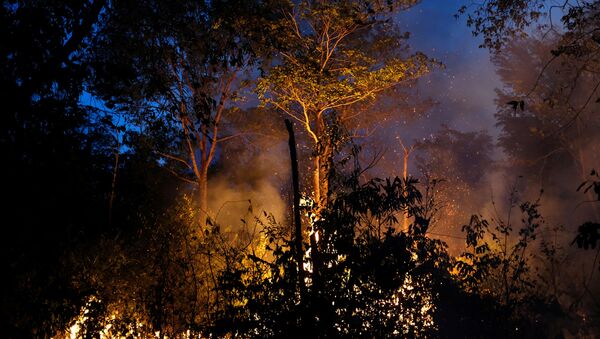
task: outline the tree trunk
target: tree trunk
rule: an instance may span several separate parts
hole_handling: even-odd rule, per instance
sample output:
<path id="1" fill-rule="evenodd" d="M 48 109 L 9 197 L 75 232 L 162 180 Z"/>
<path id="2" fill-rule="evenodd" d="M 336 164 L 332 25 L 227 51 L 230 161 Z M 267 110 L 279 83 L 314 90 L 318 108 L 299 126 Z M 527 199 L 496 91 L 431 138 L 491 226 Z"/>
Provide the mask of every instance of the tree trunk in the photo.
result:
<path id="1" fill-rule="evenodd" d="M 293 207 L 295 232 L 294 241 L 296 266 L 297 270 L 297 286 L 300 292 L 300 298 L 302 302 L 304 295 L 304 285 L 303 262 L 302 226 L 301 224 L 300 203 L 299 175 L 297 157 L 295 136 L 293 129 L 293 124 L 289 119 L 285 119 L 285 122 L 289 136 L 289 145 L 291 165 L 293 192 Z"/>
<path id="2" fill-rule="evenodd" d="M 314 155 L 313 164 L 314 165 L 313 172 L 314 197 L 315 203 L 318 209 L 320 210 L 321 204 L 321 192 L 320 190 L 321 186 L 320 167 L 321 161 L 319 153 Z"/>
<path id="3" fill-rule="evenodd" d="M 320 160 L 321 162 L 321 187 L 320 189 L 322 197 L 322 206 L 324 207 L 328 206 L 330 194 L 329 189 L 329 183 L 331 179 L 331 170 L 333 165 L 333 161 L 331 151 L 331 147 L 329 144 L 330 140 L 326 140 L 328 144 L 326 145 Z"/>
<path id="4" fill-rule="evenodd" d="M 414 148 L 414 145 L 410 147 L 406 147 L 402 140 L 403 139 L 399 139 L 400 144 L 403 150 L 403 171 L 402 178 L 405 186 L 408 178 L 408 164 L 410 155 Z M 402 228 L 402 231 L 408 231 L 409 223 L 409 213 L 407 208 L 404 212 Z M 405 190 L 403 196 L 407 199 L 406 185 Z"/>
<path id="5" fill-rule="evenodd" d="M 111 190 L 109 198 L 108 223 L 110 227 L 112 225 L 113 207 L 116 194 L 116 184 L 118 172 L 119 163 L 120 149 L 120 143 L 117 136 L 117 143 L 115 149 L 115 159 L 112 178 L 111 186 Z"/>
<path id="6" fill-rule="evenodd" d="M 204 229 L 207 223 L 208 216 L 208 170 L 207 166 L 203 166 L 203 167 L 200 173 L 200 177 L 198 177 L 198 191 L 199 189 L 198 196 L 199 216 L 200 226 Z"/>
<path id="7" fill-rule="evenodd" d="M 313 181 L 315 196 L 315 202 L 318 212 L 327 206 L 328 202 L 330 174 L 331 158 L 331 151 L 330 142 L 331 142 L 326 134 L 326 128 L 324 119 L 322 115 L 318 114 L 316 118 L 316 134 L 319 140 L 315 145 L 316 149 L 313 161 Z"/>
<path id="8" fill-rule="evenodd" d="M 405 183 L 406 184 L 408 176 L 408 170 L 407 172 L 408 162 L 410 153 L 410 149 L 404 148 L 403 165 L 403 179 Z M 409 220 L 408 211 L 407 209 L 404 214 L 402 230 L 404 231 L 408 231 Z M 405 193 L 405 197 L 406 199 L 406 195 Z"/>

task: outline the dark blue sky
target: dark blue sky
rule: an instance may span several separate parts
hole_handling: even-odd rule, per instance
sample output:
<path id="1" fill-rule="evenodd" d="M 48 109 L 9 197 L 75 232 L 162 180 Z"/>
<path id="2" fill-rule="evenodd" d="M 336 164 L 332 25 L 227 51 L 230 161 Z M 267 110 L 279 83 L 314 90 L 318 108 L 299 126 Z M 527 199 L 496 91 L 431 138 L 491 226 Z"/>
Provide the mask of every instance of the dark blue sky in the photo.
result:
<path id="1" fill-rule="evenodd" d="M 398 14 L 397 22 L 401 30 L 410 32 L 411 36 L 409 43 L 413 51 L 420 51 L 442 62 L 446 68 L 436 70 L 419 81 L 418 93 L 421 98 L 429 97 L 438 104 L 424 116 L 407 124 L 401 119 L 385 122 L 378 139 L 370 142 L 384 142 L 387 156 L 391 152 L 399 154 L 396 137 L 400 137 L 406 144 L 412 144 L 414 140 L 428 137 L 445 125 L 463 131 L 474 131 L 487 130 L 494 138 L 497 134 L 494 116 L 496 109 L 494 101 L 496 88 L 501 86 L 490 59 L 489 50 L 477 48 L 482 39 L 473 36 L 463 17 L 456 19 L 455 15 L 465 0 L 423 0 L 420 4 Z M 82 97 L 82 103 L 102 107 L 101 103 L 86 93 Z"/>
<path id="2" fill-rule="evenodd" d="M 392 134 L 401 134 L 402 138 L 408 141 L 425 137 L 439 129 L 442 124 L 464 131 L 487 130 L 491 135 L 496 136 L 494 114 L 496 109 L 494 102 L 494 89 L 501 86 L 489 58 L 489 51 L 478 48 L 482 38 L 474 37 L 466 25 L 464 17 L 456 19 L 454 16 L 465 0 L 424 0 L 419 4 L 397 15 L 397 22 L 401 30 L 410 32 L 411 36 L 409 43 L 413 51 L 420 51 L 442 62 L 446 68 L 437 70 L 420 81 L 418 92 L 421 97 L 429 97 L 439 104 L 424 117 L 405 126 L 402 120 L 389 125 Z M 82 97 L 82 103 L 97 106 L 103 106 L 86 93 Z"/>
<path id="3" fill-rule="evenodd" d="M 464 131 L 470 131 L 486 129 L 491 135 L 496 135 L 494 113 L 496 109 L 494 102 L 495 93 L 494 89 L 501 86 L 490 60 L 490 55 L 487 50 L 478 48 L 482 38 L 474 37 L 466 25 L 464 17 L 456 19 L 454 16 L 464 1 L 458 0 L 424 0 L 423 2 L 398 16 L 398 22 L 401 28 L 411 33 L 410 45 L 414 51 L 421 51 L 445 64 L 445 69 L 437 70 L 420 82 L 419 91 L 422 96 L 429 96 L 440 104 L 426 117 L 410 125 L 410 134 L 420 130 L 418 137 L 434 132 L 443 124 Z"/>

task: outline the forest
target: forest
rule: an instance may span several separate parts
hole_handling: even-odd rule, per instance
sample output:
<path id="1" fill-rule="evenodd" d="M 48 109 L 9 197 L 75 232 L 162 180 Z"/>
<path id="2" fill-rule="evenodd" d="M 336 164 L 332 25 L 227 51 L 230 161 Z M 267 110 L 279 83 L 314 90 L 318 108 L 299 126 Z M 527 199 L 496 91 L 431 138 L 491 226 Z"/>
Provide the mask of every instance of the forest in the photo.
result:
<path id="1" fill-rule="evenodd" d="M 0 9 L 0 143 L 3 202 L 0 295 L 0 338 L 600 338 L 600 0 L 3 0 Z"/>

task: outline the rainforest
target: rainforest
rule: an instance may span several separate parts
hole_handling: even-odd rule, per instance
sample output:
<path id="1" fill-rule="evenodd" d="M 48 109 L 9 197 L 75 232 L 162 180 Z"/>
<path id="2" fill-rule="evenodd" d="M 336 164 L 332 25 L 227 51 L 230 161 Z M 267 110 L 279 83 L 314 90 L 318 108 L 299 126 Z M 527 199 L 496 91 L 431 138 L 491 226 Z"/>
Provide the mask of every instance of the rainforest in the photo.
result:
<path id="1" fill-rule="evenodd" d="M 0 142 L 2 190 L 0 265 L 0 338 L 600 338 L 600 0 L 136 0 L 3 0 L 0 10 Z"/>

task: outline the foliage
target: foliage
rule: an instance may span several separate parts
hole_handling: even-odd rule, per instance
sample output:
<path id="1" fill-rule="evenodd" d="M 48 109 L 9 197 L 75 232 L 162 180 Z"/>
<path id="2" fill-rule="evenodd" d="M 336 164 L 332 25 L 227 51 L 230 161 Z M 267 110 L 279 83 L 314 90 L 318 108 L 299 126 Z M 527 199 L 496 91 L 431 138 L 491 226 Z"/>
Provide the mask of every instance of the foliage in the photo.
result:
<path id="1" fill-rule="evenodd" d="M 298 289 L 292 252 L 292 244 L 284 227 L 276 224 L 266 225 L 264 232 L 269 241 L 267 248 L 273 257 L 272 261 L 263 260 L 249 253 L 242 253 L 235 264 L 222 273 L 220 286 L 231 301 L 216 329 L 217 333 L 227 332 L 236 335 L 256 337 L 275 337 L 300 332 L 321 336 L 349 336 L 426 335 L 434 332 L 434 310 L 436 282 L 434 269 L 442 272 L 449 262 L 441 242 L 424 238 L 428 220 L 418 217 L 420 212 L 414 203 L 421 199 L 420 193 L 413 187 L 414 181 L 405 183 L 400 179 L 371 181 L 348 192 L 337 194 L 330 207 L 322 211 L 312 227 L 311 234 L 318 234 L 317 238 L 303 245 L 310 250 L 305 256 L 306 261 L 303 273 L 306 290 Z M 394 214 L 407 207 L 417 217 L 418 223 L 413 224 L 408 234 L 393 231 L 397 221 Z"/>
<path id="2" fill-rule="evenodd" d="M 492 293 L 507 306 L 512 309 L 534 292 L 531 288 L 535 285 L 529 272 L 531 264 L 531 258 L 527 251 L 535 240 L 538 229 L 543 222 L 538 211 L 538 203 L 523 202 L 518 206 L 523 215 L 522 226 L 518 232 L 518 238 L 514 242 L 510 236 L 514 228 L 509 221 L 495 220 L 494 228 L 490 230 L 490 223 L 479 216 L 473 216 L 469 224 L 462 227 L 466 235 L 467 250 L 456 263 L 455 268 L 467 290 L 477 290 L 482 293 Z"/>
<path id="3" fill-rule="evenodd" d="M 600 246 L 597 245 L 600 241 L 600 225 L 598 222 L 588 221 L 578 227 L 578 233 L 572 243 L 572 244 L 577 243 L 577 246 L 586 250 L 590 249 L 594 250 L 598 246 L 599 248 L 596 253 L 600 253 Z M 584 182 L 578 187 L 577 191 L 582 190 L 584 194 L 593 189 L 593 194 L 596 194 L 596 199 L 588 202 L 597 203 L 600 199 L 600 184 L 599 175 L 595 169 L 590 172 L 591 179 Z M 598 254 L 596 254 L 595 262 L 597 260 Z"/>
<path id="4" fill-rule="evenodd" d="M 507 319 L 506 323 L 500 324 L 498 329 L 507 336 L 514 337 L 532 336 L 546 337 L 561 329 L 554 328 L 554 322 L 560 319 L 565 319 L 569 313 L 575 318 L 580 316 L 572 311 L 573 303 L 569 308 L 561 306 L 560 300 L 565 300 L 564 294 L 574 295 L 576 291 L 563 291 L 558 286 L 558 259 L 563 253 L 555 243 L 549 243 L 544 235 L 547 231 L 543 217 L 539 214 L 540 202 L 518 202 L 512 192 L 507 219 L 492 219 L 492 223 L 477 215 L 472 216 L 470 224 L 462 226 L 466 236 L 466 252 L 456 258 L 452 273 L 464 290 L 479 296 L 483 300 L 490 298 L 498 302 L 490 305 L 494 311 L 504 315 Z M 511 219 L 511 209 L 518 207 L 521 213 L 521 225 L 516 234 Z M 589 328 L 581 327 L 578 331 L 582 336 Z M 542 266 L 548 266 L 548 271 L 543 271 Z M 539 250 L 544 256 L 536 255 Z M 564 322 L 566 327 L 572 327 Z"/>
<path id="5" fill-rule="evenodd" d="M 256 91 L 263 104 L 272 106 L 300 123 L 312 146 L 320 148 L 313 153 L 313 185 L 314 198 L 318 205 L 325 205 L 329 190 L 326 166 L 333 154 L 326 132 L 326 122 L 334 112 L 376 98 L 381 92 L 416 79 L 427 73 L 434 63 L 420 52 L 408 57 L 402 57 L 403 49 L 401 41 L 407 38 L 396 33 L 387 19 L 395 10 L 410 7 L 415 1 L 388 1 L 386 6 L 377 1 L 300 1 L 291 11 L 287 12 L 278 37 L 282 41 L 275 51 L 275 59 L 267 74 L 262 76 L 257 85 Z M 341 123 L 342 119 L 334 122 Z"/>
<path id="6" fill-rule="evenodd" d="M 111 109 L 125 113 L 129 118 L 129 128 L 156 133 L 154 126 L 161 128 L 153 137 L 167 142 L 155 145 L 155 161 L 162 161 L 165 169 L 184 182 L 196 187 L 198 206 L 205 215 L 200 217 L 206 220 L 208 211 L 209 168 L 214 165 L 217 155 L 217 146 L 221 141 L 231 139 L 244 129 L 243 124 L 231 125 L 232 106 L 243 98 L 243 93 L 250 85 L 253 71 L 268 57 L 273 29 L 277 27 L 278 11 L 287 6 L 287 1 L 185 1 L 172 1 L 148 0 L 134 3 L 127 1 L 113 1 L 107 10 L 90 57 L 94 75 L 91 88 Z"/>
<path id="7" fill-rule="evenodd" d="M 94 32 L 93 28 L 104 5 L 104 1 L 2 1 L 0 8 L 0 84 L 3 89 L 0 93 L 4 108 L 0 118 L 0 149 L 4 157 L 0 172 L 4 180 L 3 231 L 0 261 L 3 277 L 0 287 L 1 310 L 0 331 L 5 337 L 47 337 L 62 329 L 85 301 L 85 290 L 78 289 L 73 277 L 78 273 L 73 265 L 82 258 L 75 255 L 100 234 L 106 231 L 107 210 L 105 200 L 109 185 L 111 139 L 105 124 L 93 118 L 95 110 L 79 102 L 87 75 L 83 54 Z"/>
<path id="8" fill-rule="evenodd" d="M 527 28 L 532 25 L 538 24 L 549 31 L 560 32 L 562 28 L 552 21 L 556 11 L 560 16 L 562 26 L 566 29 L 559 44 L 552 54 L 556 56 L 564 53 L 576 56 L 588 55 L 595 49 L 594 44 L 598 44 L 598 36 L 594 28 L 598 27 L 598 13 L 600 4 L 594 0 L 582 1 L 574 3 L 567 1 L 561 4 L 556 4 L 541 0 L 530 1 L 518 0 L 503 1 L 496 0 L 478 4 L 473 4 L 472 8 L 466 5 L 460 8 L 459 15 L 467 15 L 467 25 L 472 27 L 474 34 L 481 34 L 484 38 L 483 47 L 499 50 L 514 37 L 519 38 L 528 35 Z M 545 23 L 540 22 L 542 18 L 547 19 Z"/>
<path id="9" fill-rule="evenodd" d="M 460 15 L 467 14 L 467 25 L 472 27 L 475 34 L 480 34 L 484 36 L 484 41 L 481 47 L 491 48 L 498 50 L 502 48 L 505 43 L 516 37 L 521 37 L 525 35 L 525 29 L 540 18 L 543 13 L 543 1 L 539 0 L 533 1 L 522 0 L 500 1 L 497 0 L 493 1 L 488 1 L 482 4 L 475 4 L 474 9 L 466 5 L 462 6 L 459 10 Z"/>
<path id="10" fill-rule="evenodd" d="M 526 40 L 537 35 L 538 40 L 542 41 L 547 40 L 552 47 L 543 59 L 547 63 L 540 69 L 540 78 L 551 64 L 560 64 L 559 68 L 572 72 L 570 83 L 563 87 L 567 93 L 561 97 L 551 96 L 544 98 L 548 100 L 561 99 L 570 100 L 574 90 L 590 82 L 593 89 L 587 92 L 579 106 L 569 111 L 570 118 L 565 126 L 570 126 L 588 105 L 599 100 L 596 91 L 599 85 L 597 77 L 599 67 L 597 55 L 600 48 L 600 36 L 597 31 L 600 26 L 600 2 L 594 0 L 573 2 L 567 1 L 560 4 L 539 0 L 533 1 L 513 0 L 509 1 L 495 0 L 473 5 L 474 10 L 465 5 L 460 9 L 459 14 L 467 14 L 467 24 L 472 27 L 475 35 L 482 35 L 484 39 L 483 47 L 490 48 L 498 54 L 513 42 Z M 559 25 L 552 20 L 559 14 L 561 21 Z M 532 28 L 535 24 L 537 29 Z"/>

